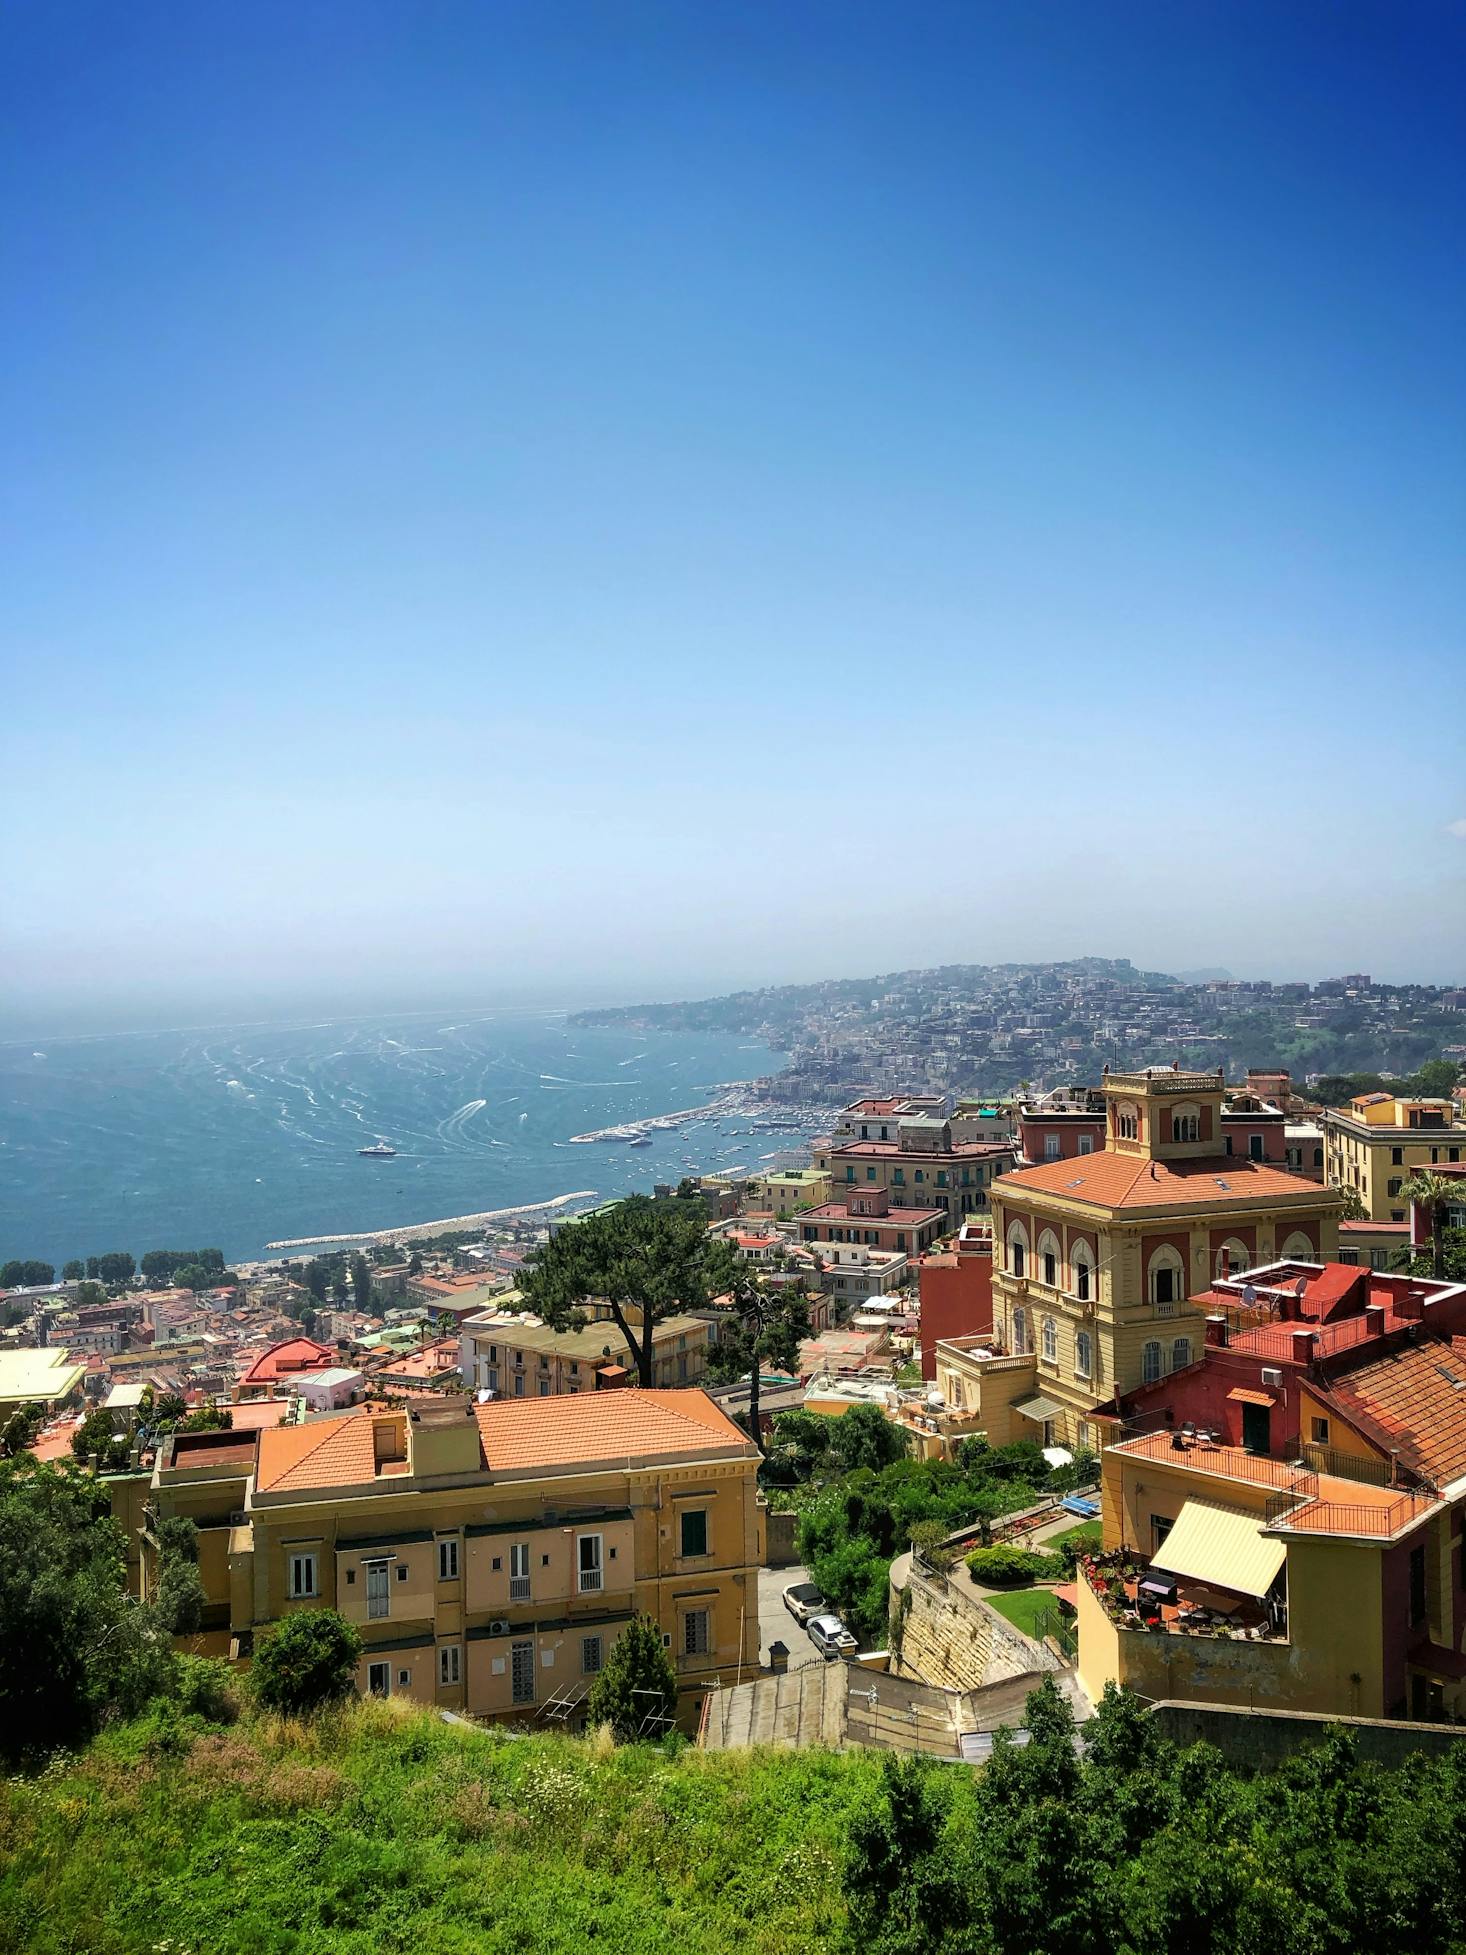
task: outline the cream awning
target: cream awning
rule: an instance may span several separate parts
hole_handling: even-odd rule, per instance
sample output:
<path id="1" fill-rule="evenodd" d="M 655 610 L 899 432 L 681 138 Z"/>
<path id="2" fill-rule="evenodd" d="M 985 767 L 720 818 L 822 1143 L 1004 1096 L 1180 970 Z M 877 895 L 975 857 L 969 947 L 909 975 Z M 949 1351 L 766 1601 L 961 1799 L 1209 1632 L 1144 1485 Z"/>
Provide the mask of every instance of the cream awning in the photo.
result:
<path id="1" fill-rule="evenodd" d="M 1041 1422 L 1056 1416 L 1064 1409 L 1060 1404 L 1041 1393 L 1037 1393 L 1024 1399 L 1014 1402 L 1011 1407 L 1012 1411 L 1030 1419 Z"/>
<path id="2" fill-rule="evenodd" d="M 1201 1498 L 1188 1498 L 1159 1551 L 1152 1558 L 1151 1567 L 1243 1594 L 1259 1597 L 1265 1595 L 1287 1555 L 1285 1542 L 1261 1534 L 1262 1517 Z"/>

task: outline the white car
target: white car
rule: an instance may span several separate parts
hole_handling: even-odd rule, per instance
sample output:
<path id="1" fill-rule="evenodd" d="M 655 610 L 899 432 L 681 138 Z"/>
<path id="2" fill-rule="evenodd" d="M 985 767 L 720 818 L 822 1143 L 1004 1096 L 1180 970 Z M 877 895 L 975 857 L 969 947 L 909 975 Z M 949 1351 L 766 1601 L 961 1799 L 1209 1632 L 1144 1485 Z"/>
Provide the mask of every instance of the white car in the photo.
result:
<path id="1" fill-rule="evenodd" d="M 837 1616 L 825 1614 L 812 1617 L 806 1626 L 813 1645 L 827 1658 L 853 1656 L 858 1648 L 857 1639 Z"/>
<path id="2" fill-rule="evenodd" d="M 826 1612 L 825 1597 L 813 1582 L 803 1582 L 786 1587 L 781 1593 L 785 1607 L 799 1624 L 807 1625 L 814 1616 Z"/>

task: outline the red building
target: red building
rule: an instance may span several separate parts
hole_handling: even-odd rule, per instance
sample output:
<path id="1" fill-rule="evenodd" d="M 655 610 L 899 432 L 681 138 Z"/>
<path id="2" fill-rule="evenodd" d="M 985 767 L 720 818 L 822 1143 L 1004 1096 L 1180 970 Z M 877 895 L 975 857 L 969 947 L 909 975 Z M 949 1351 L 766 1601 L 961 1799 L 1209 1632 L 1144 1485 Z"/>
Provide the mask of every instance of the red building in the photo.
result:
<path id="1" fill-rule="evenodd" d="M 930 1382 L 936 1379 L 936 1343 L 940 1340 L 969 1335 L 990 1336 L 992 1329 L 992 1236 L 989 1228 L 970 1224 L 963 1228 L 952 1250 L 923 1256 L 919 1270 L 921 1368 L 923 1380 Z"/>
<path id="2" fill-rule="evenodd" d="M 858 1244 L 867 1247 L 901 1251 L 913 1260 L 952 1227 L 950 1217 L 944 1208 L 892 1206 L 890 1191 L 877 1187 L 861 1190 L 851 1187 L 845 1201 L 830 1202 L 800 1215 L 800 1241 L 811 1245 L 823 1242 Z"/>

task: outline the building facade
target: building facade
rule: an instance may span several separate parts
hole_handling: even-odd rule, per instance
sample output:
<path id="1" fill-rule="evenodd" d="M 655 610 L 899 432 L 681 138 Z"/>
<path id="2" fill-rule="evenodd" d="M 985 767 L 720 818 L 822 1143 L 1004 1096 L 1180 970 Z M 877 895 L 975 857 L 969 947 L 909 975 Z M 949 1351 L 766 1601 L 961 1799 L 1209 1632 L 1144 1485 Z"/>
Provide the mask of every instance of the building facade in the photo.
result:
<path id="1" fill-rule="evenodd" d="M 1400 1189 L 1418 1169 L 1466 1162 L 1466 1127 L 1451 1099 L 1402 1099 L 1379 1093 L 1357 1096 L 1346 1109 L 1326 1109 L 1320 1118 L 1325 1137 L 1326 1174 L 1330 1183 L 1354 1188 L 1363 1202 L 1368 1219 L 1381 1222 L 1409 1220 Z"/>

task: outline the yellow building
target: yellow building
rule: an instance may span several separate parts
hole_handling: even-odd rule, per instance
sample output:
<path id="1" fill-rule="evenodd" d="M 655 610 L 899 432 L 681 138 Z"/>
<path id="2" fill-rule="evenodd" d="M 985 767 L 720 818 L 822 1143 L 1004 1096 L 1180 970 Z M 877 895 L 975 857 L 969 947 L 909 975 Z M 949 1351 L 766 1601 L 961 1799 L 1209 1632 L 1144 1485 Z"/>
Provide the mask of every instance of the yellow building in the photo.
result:
<path id="1" fill-rule="evenodd" d="M 831 1178 L 828 1172 L 811 1169 L 773 1171 L 758 1178 L 750 1185 L 747 1205 L 752 1211 L 770 1212 L 780 1219 L 787 1219 L 803 1209 L 819 1206 L 831 1200 Z"/>
<path id="2" fill-rule="evenodd" d="M 1340 1196 L 1275 1165 L 1227 1154 L 1221 1119 L 1225 1086 L 1221 1075 L 1156 1068 L 1106 1078 L 1106 1145 L 1082 1157 L 1050 1161 L 1000 1177 L 991 1189 L 994 1259 L 992 1351 L 1003 1358 L 1000 1366 L 965 1351 L 958 1369 L 978 1387 L 971 1420 L 995 1445 L 1024 1437 L 1071 1449 L 1093 1443 L 1092 1408 L 1189 1364 L 1201 1353 L 1204 1319 L 1188 1298 L 1208 1288 L 1214 1274 L 1294 1257 L 1317 1262 L 1335 1254 Z M 1028 1362 L 1026 1390 L 1022 1384 L 1014 1359 Z M 979 1381 L 993 1373 L 991 1392 Z"/>
<path id="3" fill-rule="evenodd" d="M 758 1572 L 764 1558 L 762 1510 L 756 1498 L 757 1449 L 702 1391 L 620 1391 L 480 1403 L 433 1398 L 409 1409 L 370 1408 L 252 1435 L 188 1434 L 165 1440 L 154 1476 L 151 1515 L 187 1514 L 197 1522 L 210 1626 L 227 1623 L 235 1651 L 248 1655 L 259 1633 L 296 1610 L 332 1606 L 360 1626 L 366 1644 L 357 1680 L 361 1691 L 403 1695 L 480 1718 L 574 1718 L 621 1629 L 643 1612 L 659 1623 L 692 1718 L 701 1688 L 759 1663 Z M 145 1534 L 147 1586 L 157 1542 Z"/>
<path id="4" fill-rule="evenodd" d="M 595 1390 L 598 1371 L 607 1366 L 635 1370 L 627 1340 L 610 1317 L 592 1319 L 583 1329 L 558 1331 L 516 1310 L 517 1293 L 509 1293 L 495 1309 L 466 1320 L 460 1331 L 460 1371 L 466 1388 L 492 1391 L 503 1397 L 542 1397 Z M 705 1319 L 680 1314 L 665 1318 L 653 1328 L 653 1382 L 663 1389 L 698 1383 L 706 1370 L 711 1325 Z"/>
<path id="5" fill-rule="evenodd" d="M 1408 1220 L 1406 1204 L 1399 1198 L 1404 1181 L 1419 1169 L 1461 1162 L 1466 1156 L 1466 1128 L 1451 1099 L 1402 1099 L 1377 1092 L 1355 1097 L 1347 1109 L 1327 1109 L 1320 1118 L 1325 1134 L 1325 1171 L 1330 1184 L 1351 1187 L 1359 1193 L 1368 1219 L 1381 1222 Z"/>
<path id="6" fill-rule="evenodd" d="M 1177 1431 L 1162 1431 L 1107 1448 L 1103 1455 L 1104 1554 L 1081 1572 L 1077 1587 L 1080 1683 L 1094 1699 L 1111 1680 L 1146 1696 L 1346 1716 L 1442 1716 L 1461 1709 L 1464 1661 L 1454 1648 L 1461 1629 L 1452 1581 L 1453 1543 L 1460 1538 L 1450 1505 L 1431 1491 L 1407 1490 L 1319 1473 Z"/>

